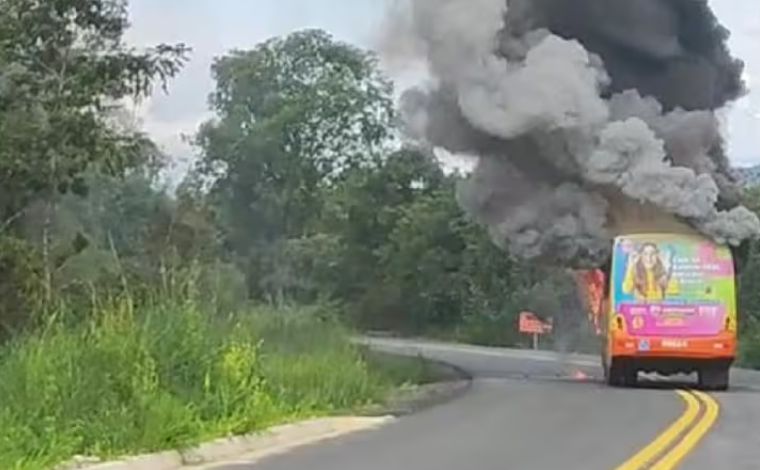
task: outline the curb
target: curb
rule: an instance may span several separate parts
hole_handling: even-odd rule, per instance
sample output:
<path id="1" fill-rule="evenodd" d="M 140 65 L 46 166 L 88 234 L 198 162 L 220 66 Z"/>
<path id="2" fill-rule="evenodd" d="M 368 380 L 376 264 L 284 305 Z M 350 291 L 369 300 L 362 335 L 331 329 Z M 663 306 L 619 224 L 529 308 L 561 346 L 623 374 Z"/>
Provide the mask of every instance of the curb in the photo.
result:
<path id="1" fill-rule="evenodd" d="M 69 462 L 54 468 L 57 470 L 74 470 L 78 469 L 97 470 L 174 470 L 182 467 L 182 458 L 178 451 L 169 451 L 165 452 L 140 456 L 132 457 L 121 460 L 102 463 L 97 463 L 99 459 L 79 456 Z"/>
<path id="2" fill-rule="evenodd" d="M 417 386 L 407 390 L 401 390 L 386 403 L 364 414 L 369 416 L 388 415 L 400 417 L 416 413 L 426 409 L 441 405 L 460 397 L 471 389 L 473 377 L 467 372 L 461 368 L 445 362 L 422 357 L 422 359 L 438 370 L 438 376 L 445 378 L 440 381 Z"/>
<path id="3" fill-rule="evenodd" d="M 374 354 L 411 358 L 419 358 L 427 363 L 436 370 L 435 375 L 440 378 L 435 382 L 419 385 L 407 390 L 401 390 L 389 399 L 387 403 L 376 406 L 364 411 L 361 415 L 366 416 L 391 415 L 398 417 L 416 413 L 448 402 L 460 397 L 470 390 L 473 382 L 473 376 L 463 368 L 444 361 L 431 358 L 419 353 L 413 353 L 373 348 L 372 341 L 366 342 L 364 338 L 356 338 L 354 343 L 367 348 Z"/>
<path id="4" fill-rule="evenodd" d="M 319 443 L 357 432 L 374 430 L 392 422 L 395 418 L 388 416 L 371 418 L 329 418 L 282 426 L 275 428 L 263 435 L 218 440 L 201 446 L 190 451 L 185 451 L 182 455 L 184 466 L 180 468 L 208 469 L 220 465 L 226 465 L 238 460 L 242 463 L 250 464 L 265 458 L 281 454 L 302 447 Z"/>
<path id="5" fill-rule="evenodd" d="M 202 470 L 237 462 L 250 464 L 262 459 L 357 432 L 374 430 L 392 422 L 397 418 L 448 402 L 466 393 L 472 385 L 472 377 L 463 369 L 445 362 L 422 357 L 425 361 L 438 368 L 443 381 L 419 386 L 401 391 L 386 404 L 366 410 L 358 416 L 317 419 L 274 427 L 260 433 L 214 440 L 189 449 L 170 451 L 125 458 L 116 461 L 102 462 L 95 458 L 78 456 L 54 470 Z M 399 356 L 406 355 L 390 352 L 382 353 Z"/>
<path id="6" fill-rule="evenodd" d="M 216 440 L 191 449 L 164 452 L 128 458 L 112 462 L 94 463 L 91 458 L 77 457 L 68 463 L 55 468 L 57 470 L 178 470 L 190 468 L 200 469 L 219 464 L 226 460 L 244 458 L 247 463 L 302 447 L 356 432 L 373 430 L 392 422 L 395 418 L 389 416 L 372 417 L 326 418 L 279 426 L 262 433 Z"/>
<path id="7" fill-rule="evenodd" d="M 365 415 L 372 416 L 377 416 L 378 414 L 389 415 L 396 417 L 401 417 L 417 413 L 424 410 L 447 403 L 465 394 L 471 387 L 473 381 L 467 380 L 459 380 L 447 382 L 429 384 L 416 387 L 406 391 L 401 391 L 397 396 L 392 398 L 388 404 L 384 405 L 376 411 L 371 410 Z"/>

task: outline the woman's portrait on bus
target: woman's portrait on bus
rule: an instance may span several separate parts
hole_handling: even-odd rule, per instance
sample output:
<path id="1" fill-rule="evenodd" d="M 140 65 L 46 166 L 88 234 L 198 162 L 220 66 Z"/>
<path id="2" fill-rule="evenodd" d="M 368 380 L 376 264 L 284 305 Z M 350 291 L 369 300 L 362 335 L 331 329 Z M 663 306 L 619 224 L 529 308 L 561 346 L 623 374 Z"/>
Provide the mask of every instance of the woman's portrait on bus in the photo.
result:
<path id="1" fill-rule="evenodd" d="M 647 242 L 632 251 L 629 256 L 622 288 L 625 294 L 632 295 L 639 301 L 646 302 L 655 302 L 664 300 L 669 295 L 674 295 L 678 293 L 678 286 L 673 277 L 673 256 L 671 250 L 663 253 L 656 243 Z"/>

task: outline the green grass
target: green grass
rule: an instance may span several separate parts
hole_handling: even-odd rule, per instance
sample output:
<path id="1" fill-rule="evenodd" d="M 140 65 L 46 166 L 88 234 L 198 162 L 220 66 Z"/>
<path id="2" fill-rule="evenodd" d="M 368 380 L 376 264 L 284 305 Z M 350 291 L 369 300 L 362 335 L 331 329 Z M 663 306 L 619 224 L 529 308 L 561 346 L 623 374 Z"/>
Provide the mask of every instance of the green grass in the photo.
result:
<path id="1" fill-rule="evenodd" d="M 424 377 L 424 366 L 367 359 L 361 351 L 350 343 L 347 330 L 315 311 L 258 309 L 224 319 L 210 318 L 195 304 L 166 301 L 135 311 L 125 302 L 102 308 L 88 324 L 72 327 L 55 323 L 42 332 L 27 335 L 0 349 L 0 460 L 5 468 L 16 470 L 46 469 L 75 455 L 109 457 L 188 446 L 212 438 L 258 430 L 284 422 L 363 408 L 381 401 L 400 384 Z"/>
<path id="2" fill-rule="evenodd" d="M 437 382 L 442 380 L 458 378 L 455 373 L 448 369 L 442 369 L 442 367 L 423 359 L 422 357 L 405 357 L 388 354 L 378 353 L 364 350 L 365 358 L 371 370 L 377 371 L 387 378 L 396 388 L 400 387 L 422 385 Z"/>

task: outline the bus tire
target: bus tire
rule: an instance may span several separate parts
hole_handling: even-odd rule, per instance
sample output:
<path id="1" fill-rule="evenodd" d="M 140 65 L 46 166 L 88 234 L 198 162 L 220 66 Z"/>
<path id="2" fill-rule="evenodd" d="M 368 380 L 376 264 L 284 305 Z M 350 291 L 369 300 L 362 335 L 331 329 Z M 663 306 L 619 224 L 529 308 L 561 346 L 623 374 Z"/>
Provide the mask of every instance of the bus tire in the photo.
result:
<path id="1" fill-rule="evenodd" d="M 601 357 L 601 361 L 604 377 L 606 383 L 610 384 L 609 378 L 610 376 L 610 363 L 609 358 L 607 352 L 606 344 L 603 344 L 600 356 Z"/>
<path id="2" fill-rule="evenodd" d="M 609 386 L 618 387 L 623 386 L 623 381 L 621 367 L 616 361 L 613 360 L 609 363 L 608 363 L 604 369 L 606 382 Z"/>
<path id="3" fill-rule="evenodd" d="M 729 384 L 729 378 L 730 374 L 729 367 L 725 366 L 706 366 L 699 371 L 698 376 L 699 387 L 705 390 L 712 391 L 724 391 L 728 390 Z"/>
<path id="4" fill-rule="evenodd" d="M 638 383 L 638 370 L 633 367 L 632 365 L 628 364 L 624 369 L 623 382 L 624 380 L 624 386 L 629 388 L 636 387 Z"/>
<path id="5" fill-rule="evenodd" d="M 636 387 L 638 380 L 638 371 L 628 363 L 618 360 L 613 359 L 607 369 L 607 374 L 606 379 L 608 385 L 616 387 Z"/>

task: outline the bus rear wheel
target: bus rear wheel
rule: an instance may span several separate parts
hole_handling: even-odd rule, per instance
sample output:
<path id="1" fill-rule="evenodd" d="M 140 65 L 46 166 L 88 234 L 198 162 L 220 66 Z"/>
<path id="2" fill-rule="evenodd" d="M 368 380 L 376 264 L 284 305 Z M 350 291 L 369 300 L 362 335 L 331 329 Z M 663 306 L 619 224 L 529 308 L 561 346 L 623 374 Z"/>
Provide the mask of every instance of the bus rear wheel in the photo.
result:
<path id="1" fill-rule="evenodd" d="M 699 387 L 705 390 L 712 391 L 726 391 L 729 386 L 729 379 L 730 371 L 729 366 L 721 365 L 715 365 L 713 366 L 704 366 L 698 373 L 698 379 Z"/>
<path id="2" fill-rule="evenodd" d="M 606 380 L 608 385 L 616 387 L 636 387 L 638 380 L 638 371 L 632 364 L 622 361 L 613 359 L 605 370 Z"/>

